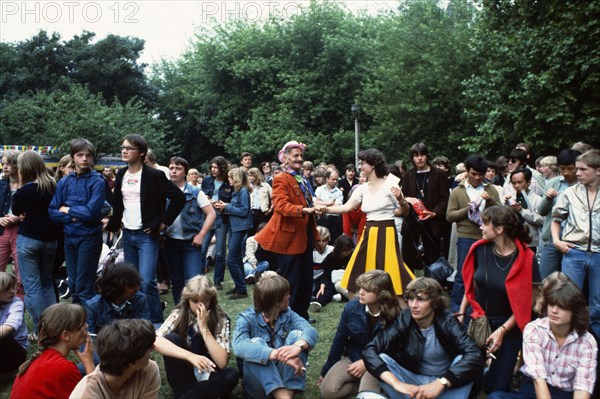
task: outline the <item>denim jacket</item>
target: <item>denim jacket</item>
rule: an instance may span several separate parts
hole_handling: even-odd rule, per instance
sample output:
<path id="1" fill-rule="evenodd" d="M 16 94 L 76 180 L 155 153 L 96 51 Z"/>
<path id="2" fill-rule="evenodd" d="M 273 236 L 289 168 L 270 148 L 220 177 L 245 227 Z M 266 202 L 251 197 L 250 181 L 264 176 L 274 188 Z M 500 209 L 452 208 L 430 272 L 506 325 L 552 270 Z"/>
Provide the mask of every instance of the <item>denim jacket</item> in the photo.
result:
<path id="1" fill-rule="evenodd" d="M 201 231 L 204 223 L 204 214 L 198 203 L 198 197 L 201 189 L 193 186 L 186 182 L 183 190 L 186 200 L 184 207 L 179 215 L 184 238 L 186 240 L 190 240 Z M 167 204 L 170 202 L 167 199 Z"/>
<path id="2" fill-rule="evenodd" d="M 274 329 L 271 329 L 264 320 L 261 313 L 252 306 L 242 312 L 238 317 L 234 333 L 233 342 L 233 348 L 236 356 L 247 361 L 263 364 L 267 364 L 269 360 L 269 356 L 273 349 L 279 348 L 285 345 L 293 344 L 293 342 L 289 342 L 288 337 L 289 333 L 297 332 L 298 334 L 294 341 L 303 340 L 307 342 L 312 349 L 315 346 L 318 334 L 316 330 L 303 318 L 289 308 L 280 314 L 276 320 Z"/>
<path id="3" fill-rule="evenodd" d="M 134 296 L 120 312 L 115 311 L 108 300 L 104 298 L 99 294 L 88 300 L 84 303 L 87 314 L 88 331 L 97 334 L 102 328 L 118 319 L 130 319 L 137 318 L 150 320 L 149 310 L 146 295 L 139 290 Z"/>
<path id="4" fill-rule="evenodd" d="M 248 191 L 244 186 L 238 191 L 234 192 L 232 197 L 230 203 L 225 206 L 223 213 L 229 216 L 229 224 L 232 232 L 246 231 L 253 227 L 251 207 L 250 206 L 250 196 Z"/>
<path id="5" fill-rule="evenodd" d="M 321 370 L 321 376 L 325 376 L 331 367 L 345 355 L 353 362 L 361 359 L 362 351 L 369 342 L 382 327 L 379 319 L 372 332 L 369 333 L 367 312 L 366 314 L 365 305 L 361 304 L 357 299 L 353 299 L 345 305 L 341 318 L 326 361 Z"/>
<path id="6" fill-rule="evenodd" d="M 0 217 L 7 215 L 9 210 L 11 207 L 12 197 L 9 179 L 0 179 Z M 0 236 L 4 231 L 4 227 L 0 226 Z"/>
<path id="7" fill-rule="evenodd" d="M 208 176 L 203 179 L 201 187 L 202 190 L 206 195 L 209 200 L 214 200 L 215 188 L 215 183 L 214 185 L 215 178 L 211 176 Z M 218 198 L 223 201 L 227 203 L 231 201 L 232 196 L 233 192 L 233 188 L 228 183 L 227 179 L 225 179 L 219 189 L 218 194 Z M 222 226 L 222 224 L 227 222 L 228 217 L 220 212 L 216 212 L 217 217 L 211 229 L 211 231 Z"/>

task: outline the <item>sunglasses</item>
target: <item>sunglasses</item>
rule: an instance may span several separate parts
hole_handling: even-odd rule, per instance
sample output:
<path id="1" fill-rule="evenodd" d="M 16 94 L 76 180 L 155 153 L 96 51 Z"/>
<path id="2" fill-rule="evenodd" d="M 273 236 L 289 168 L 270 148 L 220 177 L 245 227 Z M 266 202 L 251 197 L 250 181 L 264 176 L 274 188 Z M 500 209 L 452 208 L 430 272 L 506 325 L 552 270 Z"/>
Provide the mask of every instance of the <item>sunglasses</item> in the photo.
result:
<path id="1" fill-rule="evenodd" d="M 510 163 L 516 163 L 520 162 L 520 160 L 515 158 L 511 158 L 507 161 Z"/>

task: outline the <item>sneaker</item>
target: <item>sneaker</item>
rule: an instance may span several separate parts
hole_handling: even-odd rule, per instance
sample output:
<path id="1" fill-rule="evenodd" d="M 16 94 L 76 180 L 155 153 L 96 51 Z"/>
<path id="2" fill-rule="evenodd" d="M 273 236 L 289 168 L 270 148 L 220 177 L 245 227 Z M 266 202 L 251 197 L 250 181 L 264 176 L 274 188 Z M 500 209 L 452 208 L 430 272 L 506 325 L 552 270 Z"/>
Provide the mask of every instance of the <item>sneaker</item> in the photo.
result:
<path id="1" fill-rule="evenodd" d="M 248 294 L 246 292 L 242 293 L 238 292 L 234 292 L 233 294 L 229 296 L 229 299 L 234 300 L 246 298 L 248 297 Z"/>
<path id="2" fill-rule="evenodd" d="M 310 304 L 308 311 L 313 313 L 318 312 L 321 310 L 322 306 L 319 302 L 315 301 L 312 301 Z"/>
<path id="3" fill-rule="evenodd" d="M 223 288 L 224 288 L 222 283 L 220 281 L 219 283 L 215 283 L 214 286 L 217 290 L 223 290 Z"/>
<path id="4" fill-rule="evenodd" d="M 245 277 L 245 280 L 246 284 L 254 284 L 256 282 L 256 278 L 254 273 L 252 273 Z"/>
<path id="5" fill-rule="evenodd" d="M 335 302 L 340 302 L 342 301 L 342 297 L 341 294 L 338 293 L 336 294 L 332 297 L 332 301 Z"/>
<path id="6" fill-rule="evenodd" d="M 68 299 L 72 296 L 71 295 L 68 284 L 69 283 L 65 280 L 60 280 L 59 285 L 58 283 L 59 298 L 62 299 Z"/>

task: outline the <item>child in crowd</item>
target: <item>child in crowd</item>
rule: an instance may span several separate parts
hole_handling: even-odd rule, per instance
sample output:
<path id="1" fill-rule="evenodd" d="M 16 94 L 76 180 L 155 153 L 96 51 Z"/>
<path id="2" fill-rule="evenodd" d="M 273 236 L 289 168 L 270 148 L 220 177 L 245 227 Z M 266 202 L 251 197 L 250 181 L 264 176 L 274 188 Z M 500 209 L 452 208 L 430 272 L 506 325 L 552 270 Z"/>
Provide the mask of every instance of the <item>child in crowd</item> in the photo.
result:
<path id="1" fill-rule="evenodd" d="M 86 373 L 91 373 L 94 369 L 92 358 L 93 354 L 92 342 L 87 332 L 86 311 L 81 305 L 75 304 L 58 303 L 46 308 L 40 316 L 38 331 L 39 336 L 38 345 L 38 350 L 31 359 L 22 364 L 13 385 L 11 394 L 11 398 L 68 398 L 82 376 L 76 365 L 67 358 L 73 350 L 84 366 Z M 82 352 L 76 349 L 85 342 L 85 346 Z"/>
<path id="2" fill-rule="evenodd" d="M 345 306 L 326 362 L 323 367 L 317 384 L 320 388 L 320 392 L 323 399 L 364 397 L 365 398 L 384 398 L 378 394 L 381 390 L 379 381 L 368 372 L 362 359 L 361 354 L 365 346 L 375 335 L 379 331 L 394 321 L 401 311 L 400 304 L 396 296 L 392 282 L 388 273 L 381 270 L 373 270 L 360 275 L 357 279 L 357 284 L 360 288 L 357 295 Z"/>
<path id="3" fill-rule="evenodd" d="M 0 360 L 0 374 L 7 373 L 17 369 L 26 359 L 28 345 L 27 332 L 27 327 L 24 318 L 24 305 L 22 300 L 15 295 L 17 290 L 17 280 L 15 276 L 9 273 L 0 271 Z"/>
<path id="4" fill-rule="evenodd" d="M 189 280 L 183 289 L 181 301 L 169 316 L 157 333 L 158 337 L 163 337 L 179 347 L 186 349 L 199 356 L 201 360 L 200 373 L 195 367 L 184 360 L 174 358 L 170 356 L 164 356 L 164 361 L 167 378 L 176 399 L 201 397 L 206 399 L 226 397 L 233 390 L 237 384 L 239 376 L 236 370 L 227 366 L 230 355 L 229 337 L 230 329 L 230 320 L 218 303 L 217 290 L 210 279 L 206 276 L 200 275 Z"/>
<path id="5" fill-rule="evenodd" d="M 309 349 L 315 346 L 317 338 L 317 332 L 307 321 L 289 308 L 290 288 L 289 282 L 283 277 L 271 271 L 266 271 L 256 285 L 253 294 L 254 304 L 242 312 L 238 317 L 234 334 L 233 345 L 236 356 L 243 361 L 243 385 L 246 396 L 251 399 L 265 399 L 270 396 L 277 398 L 292 398 L 296 393 L 304 391 L 306 382 L 305 370 Z"/>
<path id="6" fill-rule="evenodd" d="M 316 228 L 320 236 L 320 240 L 315 241 L 314 245 L 313 254 L 313 279 L 316 283 L 321 278 L 323 274 L 323 270 L 321 264 L 325 259 L 333 250 L 333 246 L 329 245 L 330 239 L 330 234 L 329 229 L 323 226 L 317 226 Z M 316 289 L 313 285 L 313 291 Z"/>
<path id="7" fill-rule="evenodd" d="M 254 284 L 260 277 L 263 272 L 269 269 L 269 264 L 265 250 L 258 244 L 253 236 L 247 239 L 246 244 L 246 252 L 243 260 L 244 264 L 245 282 L 248 284 Z M 257 226 L 257 233 L 267 224 L 263 222 Z"/>
<path id="8" fill-rule="evenodd" d="M 352 239 L 344 235 L 340 235 L 335 241 L 332 252 L 330 252 L 321 264 L 322 274 L 316 281 L 316 285 L 313 300 L 310 305 L 309 311 L 314 312 L 320 311 L 321 307 L 331 302 L 336 294 L 336 290 L 335 283 L 341 281 L 345 269 L 354 249 L 354 244 Z M 342 273 L 337 273 L 334 280 L 333 272 L 340 269 Z M 342 299 L 338 294 L 338 302 Z"/>
<path id="9" fill-rule="evenodd" d="M 101 330 L 95 342 L 100 361 L 99 367 L 81 380 L 70 395 L 70 399 L 137 398 L 157 398 L 161 383 L 158 365 L 149 358 L 156 338 L 153 325 L 149 320 L 133 319 L 125 320 L 117 320 Z"/>
<path id="10" fill-rule="evenodd" d="M 523 376 L 518 393 L 509 393 L 497 391 L 490 393 L 488 399 L 522 399 L 549 398 L 564 399 L 592 397 L 596 377 L 597 355 L 597 342 L 588 331 L 590 318 L 585 299 L 578 287 L 562 272 L 554 272 L 544 280 L 542 307 L 542 313 L 545 317 L 533 321 L 527 324 L 524 331 L 523 352 L 524 365 L 521 370 Z"/>

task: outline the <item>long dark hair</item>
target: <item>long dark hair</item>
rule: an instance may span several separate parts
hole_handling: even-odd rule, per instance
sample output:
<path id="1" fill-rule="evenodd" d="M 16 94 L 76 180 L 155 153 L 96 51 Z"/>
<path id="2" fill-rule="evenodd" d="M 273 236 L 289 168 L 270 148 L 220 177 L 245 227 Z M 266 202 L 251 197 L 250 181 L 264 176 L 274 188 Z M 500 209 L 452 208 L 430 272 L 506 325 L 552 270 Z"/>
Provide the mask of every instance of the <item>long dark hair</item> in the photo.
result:
<path id="1" fill-rule="evenodd" d="M 529 234 L 528 226 L 520 221 L 516 212 L 508 206 L 502 205 L 496 205 L 485 209 L 482 215 L 482 220 L 485 225 L 490 223 L 495 227 L 503 227 L 506 235 L 513 240 L 519 239 L 526 244 L 530 243 L 533 240 Z"/>

